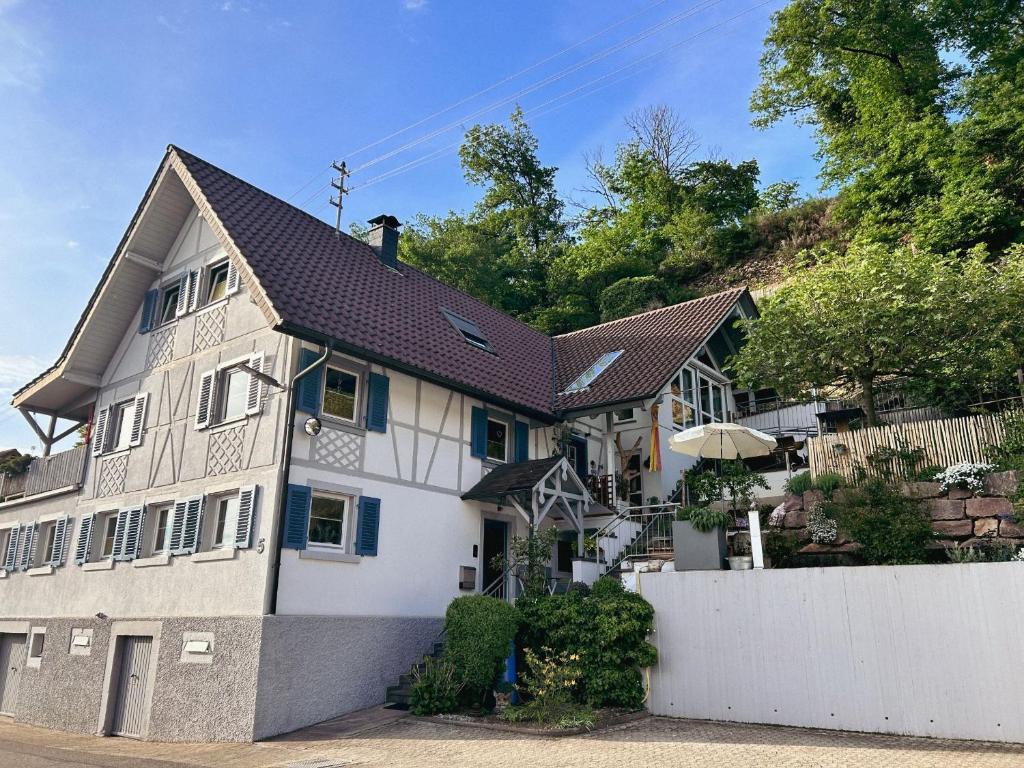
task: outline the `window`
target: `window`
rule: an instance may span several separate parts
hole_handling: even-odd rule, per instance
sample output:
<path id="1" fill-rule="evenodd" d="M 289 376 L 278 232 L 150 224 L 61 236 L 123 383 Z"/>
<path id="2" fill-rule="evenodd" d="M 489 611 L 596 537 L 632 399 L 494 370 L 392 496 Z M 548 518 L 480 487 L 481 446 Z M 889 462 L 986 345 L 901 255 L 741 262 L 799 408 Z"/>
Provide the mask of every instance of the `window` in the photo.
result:
<path id="1" fill-rule="evenodd" d="M 210 304 L 220 300 L 227 295 L 227 289 L 229 265 L 226 261 L 210 267 L 207 281 L 208 285 L 206 299 L 206 304 Z"/>
<path id="2" fill-rule="evenodd" d="M 171 529 L 173 518 L 170 505 L 166 505 L 149 511 L 150 519 L 154 521 L 153 542 L 151 553 L 158 554 L 167 552 L 169 548 Z"/>
<path id="3" fill-rule="evenodd" d="M 219 398 L 217 422 L 229 421 L 245 416 L 250 375 L 238 367 L 230 367 L 221 371 L 217 389 Z"/>
<path id="4" fill-rule="evenodd" d="M 466 342 L 474 346 L 489 352 L 494 351 L 481 330 L 475 323 L 448 310 L 442 308 L 442 312 L 451 325 L 460 333 Z"/>
<path id="5" fill-rule="evenodd" d="M 586 389 L 622 354 L 623 350 L 619 350 L 606 353 L 602 355 L 567 387 L 562 394 L 567 394 L 582 391 Z"/>
<path id="6" fill-rule="evenodd" d="M 335 418 L 354 423 L 356 419 L 359 390 L 359 376 L 351 372 L 328 366 L 326 373 L 322 407 L 322 412 Z"/>
<path id="7" fill-rule="evenodd" d="M 219 548 L 233 546 L 238 519 L 239 509 L 239 497 L 237 493 L 214 500 L 216 515 L 216 523 L 210 548 Z"/>
<path id="8" fill-rule="evenodd" d="M 28 657 L 26 663 L 28 667 L 40 668 L 45 645 L 46 627 L 32 627 L 28 647 Z"/>
<path id="9" fill-rule="evenodd" d="M 115 405 L 111 414 L 113 431 L 111 437 L 109 451 L 115 451 L 125 450 L 130 447 L 132 431 L 136 408 L 136 400 L 132 399 Z"/>
<path id="10" fill-rule="evenodd" d="M 309 523 L 308 540 L 310 544 L 326 545 L 345 548 L 347 542 L 346 529 L 352 506 L 352 499 L 347 496 L 314 492 L 312 498 Z"/>
<path id="11" fill-rule="evenodd" d="M 116 512 L 106 513 L 101 519 L 100 517 L 100 559 L 113 558 L 117 519 L 118 516 Z"/>
<path id="12" fill-rule="evenodd" d="M 175 283 L 164 288 L 161 296 L 160 313 L 158 321 L 161 324 L 166 323 L 174 319 L 176 315 L 180 291 L 180 284 L 177 280 Z"/>
<path id="13" fill-rule="evenodd" d="M 0 570 L 4 570 L 6 554 L 10 544 L 10 540 L 13 529 L 7 528 L 0 530 Z"/>
<path id="14" fill-rule="evenodd" d="M 629 505 L 638 507 L 644 505 L 644 498 L 642 484 L 642 466 L 640 452 L 636 452 L 631 454 L 627 462 L 626 483 L 627 486 L 626 491 Z"/>
<path id="15" fill-rule="evenodd" d="M 487 426 L 486 457 L 492 460 L 503 462 L 507 461 L 508 453 L 508 435 L 509 431 L 508 426 L 505 422 L 488 419 Z"/>
<path id="16" fill-rule="evenodd" d="M 672 381 L 670 387 L 670 399 L 672 411 L 672 418 L 673 426 L 679 429 L 685 429 L 695 426 L 698 422 L 697 418 L 696 397 L 694 386 L 694 374 L 690 369 L 685 368 Z"/>
<path id="17" fill-rule="evenodd" d="M 47 564 L 54 560 L 54 549 L 56 537 L 56 520 L 41 524 L 40 539 L 43 545 L 41 549 L 42 556 L 40 562 L 35 565 Z"/>
<path id="18" fill-rule="evenodd" d="M 614 411 L 614 417 L 615 421 L 621 423 L 634 421 L 636 417 L 633 408 L 627 408 Z"/>

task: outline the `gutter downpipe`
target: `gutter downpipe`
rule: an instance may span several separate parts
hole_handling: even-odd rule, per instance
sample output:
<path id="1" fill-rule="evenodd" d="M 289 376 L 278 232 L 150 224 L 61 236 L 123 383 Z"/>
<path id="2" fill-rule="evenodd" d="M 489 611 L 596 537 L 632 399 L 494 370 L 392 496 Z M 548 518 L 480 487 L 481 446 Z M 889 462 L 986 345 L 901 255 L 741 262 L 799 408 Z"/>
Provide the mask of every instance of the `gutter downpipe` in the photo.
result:
<path id="1" fill-rule="evenodd" d="M 295 412 L 295 391 L 298 380 L 323 366 L 330 357 L 331 349 L 325 342 L 323 352 L 319 358 L 304 369 L 295 374 L 290 381 L 286 410 L 286 433 L 283 447 L 282 462 L 283 469 L 279 490 L 278 514 L 273 572 L 271 576 L 271 588 L 269 599 L 268 615 L 276 615 L 283 545 L 283 540 L 287 501 L 287 492 L 289 481 L 291 456 L 295 426 L 294 420 Z"/>

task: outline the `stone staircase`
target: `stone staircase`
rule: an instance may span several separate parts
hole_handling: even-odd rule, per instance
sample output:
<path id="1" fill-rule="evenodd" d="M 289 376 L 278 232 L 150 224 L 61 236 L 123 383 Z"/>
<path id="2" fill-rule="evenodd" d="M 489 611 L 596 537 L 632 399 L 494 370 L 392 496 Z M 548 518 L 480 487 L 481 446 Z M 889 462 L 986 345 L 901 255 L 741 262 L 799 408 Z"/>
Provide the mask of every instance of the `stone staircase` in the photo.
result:
<path id="1" fill-rule="evenodd" d="M 400 676 L 398 684 L 386 688 L 385 708 L 405 710 L 409 708 L 411 697 L 411 689 L 415 678 L 411 671 Z M 416 665 L 416 669 L 421 672 L 425 669 L 425 659 L 429 657 L 436 661 L 441 658 L 444 645 L 442 640 L 434 643 L 429 654 L 424 656 L 424 660 Z"/>

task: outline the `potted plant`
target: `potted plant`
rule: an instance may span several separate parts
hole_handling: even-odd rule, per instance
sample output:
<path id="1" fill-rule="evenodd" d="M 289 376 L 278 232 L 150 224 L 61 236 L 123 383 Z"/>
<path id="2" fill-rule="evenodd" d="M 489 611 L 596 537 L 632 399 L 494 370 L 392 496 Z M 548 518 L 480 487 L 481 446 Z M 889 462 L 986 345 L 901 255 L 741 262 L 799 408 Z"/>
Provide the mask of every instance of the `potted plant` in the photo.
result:
<path id="1" fill-rule="evenodd" d="M 721 570 L 727 553 L 726 531 L 730 521 L 730 515 L 725 511 L 708 507 L 681 507 L 676 514 L 676 520 L 672 523 L 675 567 L 676 571 L 687 570 Z"/>
<path id="2" fill-rule="evenodd" d="M 751 546 L 749 534 L 737 533 L 734 538 L 732 544 L 732 555 L 728 556 L 729 570 L 748 570 L 753 568 L 753 559 L 751 553 Z"/>

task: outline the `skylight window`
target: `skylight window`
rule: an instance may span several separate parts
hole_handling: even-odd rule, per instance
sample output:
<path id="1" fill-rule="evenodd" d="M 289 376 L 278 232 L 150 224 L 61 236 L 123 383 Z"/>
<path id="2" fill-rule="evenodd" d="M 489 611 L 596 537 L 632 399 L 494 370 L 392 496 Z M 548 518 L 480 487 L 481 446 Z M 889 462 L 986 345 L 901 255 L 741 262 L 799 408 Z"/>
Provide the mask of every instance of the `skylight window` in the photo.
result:
<path id="1" fill-rule="evenodd" d="M 623 350 L 619 350 L 605 353 L 601 356 L 564 390 L 563 394 L 567 394 L 585 390 L 622 354 Z"/>
<path id="2" fill-rule="evenodd" d="M 470 321 L 446 309 L 442 309 L 442 312 L 451 325 L 462 335 L 466 342 L 474 346 L 489 352 L 493 352 L 493 349 L 477 325 Z"/>

